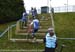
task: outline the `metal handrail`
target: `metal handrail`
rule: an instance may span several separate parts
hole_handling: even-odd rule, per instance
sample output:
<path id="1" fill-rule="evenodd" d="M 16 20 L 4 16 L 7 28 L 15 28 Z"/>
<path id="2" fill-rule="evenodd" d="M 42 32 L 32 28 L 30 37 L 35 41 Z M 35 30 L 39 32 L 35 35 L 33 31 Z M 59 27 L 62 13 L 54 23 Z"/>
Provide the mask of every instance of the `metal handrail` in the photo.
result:
<path id="1" fill-rule="evenodd" d="M 16 26 L 16 24 L 11 25 L 10 27 L 6 28 L 4 32 L 0 34 L 0 39 L 10 28 L 11 30 L 11 28 Z"/>

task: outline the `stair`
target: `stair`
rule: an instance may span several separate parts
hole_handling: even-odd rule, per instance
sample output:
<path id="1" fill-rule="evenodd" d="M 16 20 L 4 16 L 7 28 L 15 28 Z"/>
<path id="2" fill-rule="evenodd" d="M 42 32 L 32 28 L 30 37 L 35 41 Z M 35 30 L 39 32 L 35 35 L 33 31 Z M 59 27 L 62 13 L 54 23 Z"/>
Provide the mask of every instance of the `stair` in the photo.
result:
<path id="1" fill-rule="evenodd" d="M 43 41 L 43 39 L 36 39 L 36 41 L 33 39 L 9 39 L 13 42 L 16 42 L 14 41 L 21 42 L 31 42 L 36 43 L 34 42 L 42 43 Z"/>
<path id="2" fill-rule="evenodd" d="M 46 32 L 47 32 L 47 30 L 50 26 L 51 25 L 50 17 L 46 18 L 42 20 L 39 18 L 40 21 L 40 28 L 36 34 L 36 36 L 39 36 L 39 37 L 44 37 Z M 28 36 L 28 33 L 27 33 L 27 27 L 22 29 L 20 28 L 20 21 L 17 21 L 17 25 L 16 25 L 16 31 L 15 31 L 16 37 L 15 40 L 19 41 L 20 40 L 21 41 L 21 39 L 23 39 L 24 36 Z M 21 36 L 23 36 L 22 38 Z M 31 36 L 31 34 L 30 35 Z M 50 22 L 50 23 L 49 22 Z M 18 38 L 19 37 L 19 38 Z M 21 37 L 21 38 L 20 37 Z M 18 38 L 18 39 L 17 38 Z M 26 39 L 25 39 L 26 40 Z"/>

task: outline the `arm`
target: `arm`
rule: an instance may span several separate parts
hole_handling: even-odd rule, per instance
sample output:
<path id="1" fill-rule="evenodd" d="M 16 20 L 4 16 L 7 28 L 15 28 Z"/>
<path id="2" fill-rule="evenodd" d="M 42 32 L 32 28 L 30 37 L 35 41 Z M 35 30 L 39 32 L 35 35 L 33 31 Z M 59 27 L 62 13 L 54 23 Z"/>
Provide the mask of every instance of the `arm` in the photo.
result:
<path id="1" fill-rule="evenodd" d="M 32 26 L 33 22 L 31 22 L 28 26 L 28 32 L 29 34 L 32 30 Z"/>
<path id="2" fill-rule="evenodd" d="M 46 37 L 44 37 L 43 39 L 44 47 L 46 44 Z"/>
<path id="3" fill-rule="evenodd" d="M 43 43 L 45 44 L 46 42 L 46 37 L 47 33 L 46 31 L 45 36 L 43 39 Z"/>
<path id="4" fill-rule="evenodd" d="M 57 39 L 55 43 L 56 44 L 55 47 L 56 49 L 58 45 Z"/>
<path id="5" fill-rule="evenodd" d="M 44 45 L 46 42 L 46 38 L 44 36 L 43 41 Z"/>

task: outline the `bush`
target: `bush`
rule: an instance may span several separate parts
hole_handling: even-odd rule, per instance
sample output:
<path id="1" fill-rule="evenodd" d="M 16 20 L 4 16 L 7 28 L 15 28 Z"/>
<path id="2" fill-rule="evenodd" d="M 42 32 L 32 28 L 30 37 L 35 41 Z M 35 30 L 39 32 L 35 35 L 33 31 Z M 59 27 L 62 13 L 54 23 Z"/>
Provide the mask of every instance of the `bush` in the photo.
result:
<path id="1" fill-rule="evenodd" d="M 21 17 L 22 12 L 24 11 L 24 6 L 23 8 L 24 3 L 23 5 L 23 0 L 0 0 L 0 23 L 4 23 L 9 22 L 11 21 L 20 19 Z"/>

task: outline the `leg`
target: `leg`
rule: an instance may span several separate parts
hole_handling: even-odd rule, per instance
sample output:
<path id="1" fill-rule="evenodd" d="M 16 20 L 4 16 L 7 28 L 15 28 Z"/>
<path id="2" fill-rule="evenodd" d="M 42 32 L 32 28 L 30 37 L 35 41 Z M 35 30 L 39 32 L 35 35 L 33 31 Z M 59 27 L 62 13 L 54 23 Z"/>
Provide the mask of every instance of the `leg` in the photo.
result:
<path id="1" fill-rule="evenodd" d="M 35 19 L 35 16 L 32 16 L 32 19 Z"/>
<path id="2" fill-rule="evenodd" d="M 33 39 L 35 37 L 35 33 L 39 30 L 37 29 L 33 29 L 32 36 Z"/>
<path id="3" fill-rule="evenodd" d="M 55 48 L 51 48 L 51 52 L 55 52 Z"/>
<path id="4" fill-rule="evenodd" d="M 45 51 L 43 52 L 49 52 L 49 48 L 45 47 Z"/>
<path id="5" fill-rule="evenodd" d="M 27 26 L 28 17 L 26 17 L 25 22 L 25 26 Z"/>
<path id="6" fill-rule="evenodd" d="M 23 30 L 24 22 L 24 21 L 21 21 L 21 27 Z"/>
<path id="7" fill-rule="evenodd" d="M 25 26 L 27 26 L 27 20 L 25 20 Z"/>
<path id="8" fill-rule="evenodd" d="M 45 52 L 55 52 L 55 48 L 49 48 L 45 47 Z"/>

